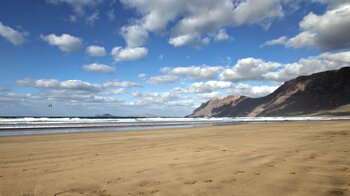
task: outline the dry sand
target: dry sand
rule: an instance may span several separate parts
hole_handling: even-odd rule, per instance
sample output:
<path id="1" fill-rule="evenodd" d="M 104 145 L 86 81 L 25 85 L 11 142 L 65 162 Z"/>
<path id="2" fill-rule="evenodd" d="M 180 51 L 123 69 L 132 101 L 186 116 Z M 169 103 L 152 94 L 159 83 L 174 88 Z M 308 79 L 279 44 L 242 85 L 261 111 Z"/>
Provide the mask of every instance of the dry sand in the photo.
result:
<path id="1" fill-rule="evenodd" d="M 242 125 L 147 131 L 111 132 L 5 137 L 0 138 L 0 195 L 5 196 L 18 195 L 22 196 L 39 195 L 47 196 L 54 195 L 60 196 L 69 195 L 277 195 L 350 195 L 350 121 L 333 121 L 331 122 L 298 122 L 266 123 Z"/>

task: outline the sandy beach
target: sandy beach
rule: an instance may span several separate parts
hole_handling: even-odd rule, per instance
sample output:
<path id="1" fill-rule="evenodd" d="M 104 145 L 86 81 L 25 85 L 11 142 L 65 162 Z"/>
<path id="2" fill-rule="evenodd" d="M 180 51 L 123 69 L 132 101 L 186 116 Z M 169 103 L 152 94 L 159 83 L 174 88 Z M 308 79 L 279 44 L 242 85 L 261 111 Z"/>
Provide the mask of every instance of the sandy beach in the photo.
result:
<path id="1" fill-rule="evenodd" d="M 231 195 L 350 195 L 350 121 L 332 121 L 330 122 L 294 122 L 262 123 L 226 126 L 204 127 L 147 131 L 110 132 L 4 137 L 0 137 L 0 195 L 9 196 L 55 195 L 59 196 L 72 195 Z"/>

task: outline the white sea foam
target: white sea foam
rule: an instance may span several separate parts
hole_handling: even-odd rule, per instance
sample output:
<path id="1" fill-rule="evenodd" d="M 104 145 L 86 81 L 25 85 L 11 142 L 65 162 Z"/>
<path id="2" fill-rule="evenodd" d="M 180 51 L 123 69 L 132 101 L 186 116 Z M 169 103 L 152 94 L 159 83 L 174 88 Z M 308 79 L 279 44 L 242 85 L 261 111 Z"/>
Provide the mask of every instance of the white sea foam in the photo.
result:
<path id="1" fill-rule="evenodd" d="M 60 133 L 70 132 L 69 130 L 76 129 L 74 130 L 93 129 L 100 128 L 101 130 L 110 129 L 118 129 L 137 128 L 157 126 L 157 127 L 182 126 L 193 126 L 209 124 L 234 124 L 244 122 L 265 122 L 288 121 L 316 121 L 339 120 L 345 120 L 350 119 L 349 115 L 348 117 L 237 117 L 233 118 L 229 117 L 213 118 L 80 118 L 76 117 L 72 118 L 66 117 L 62 118 L 42 117 L 27 117 L 5 118 L 0 118 L 0 136 L 4 135 L 5 131 L 16 131 L 16 133 L 21 133 L 17 130 L 23 130 L 35 132 L 40 130 L 47 129 L 44 134 L 61 132 Z"/>

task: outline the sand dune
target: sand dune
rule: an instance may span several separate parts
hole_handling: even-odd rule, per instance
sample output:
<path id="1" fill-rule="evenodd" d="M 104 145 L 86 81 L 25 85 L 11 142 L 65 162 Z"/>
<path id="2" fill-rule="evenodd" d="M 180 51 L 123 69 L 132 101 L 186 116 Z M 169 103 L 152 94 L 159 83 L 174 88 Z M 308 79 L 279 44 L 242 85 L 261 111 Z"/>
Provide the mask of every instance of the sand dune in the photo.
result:
<path id="1" fill-rule="evenodd" d="M 46 196 L 51 195 L 63 196 L 70 195 L 225 195 L 350 195 L 350 121 L 334 121 L 330 122 L 297 122 L 269 123 L 184 129 L 143 131 L 66 134 L 55 135 L 0 137 L 0 195 L 19 195 L 23 196 L 38 195 Z"/>

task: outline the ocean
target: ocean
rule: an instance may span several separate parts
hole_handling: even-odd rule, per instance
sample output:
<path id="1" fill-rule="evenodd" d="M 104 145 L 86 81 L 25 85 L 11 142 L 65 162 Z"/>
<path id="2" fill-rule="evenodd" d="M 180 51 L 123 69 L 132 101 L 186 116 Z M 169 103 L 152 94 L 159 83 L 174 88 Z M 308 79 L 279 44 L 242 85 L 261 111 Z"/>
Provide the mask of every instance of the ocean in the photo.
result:
<path id="1" fill-rule="evenodd" d="M 350 117 L 236 117 L 232 118 L 228 117 L 220 118 L 135 118 L 127 117 L 123 118 L 119 117 L 102 118 L 90 117 L 0 117 L 0 136 L 30 135 L 41 134 L 50 134 L 67 133 L 84 132 L 113 131 L 142 130 L 173 128 L 180 128 L 200 126 L 209 126 L 260 122 L 292 121 L 316 121 L 339 120 L 349 120 Z"/>

